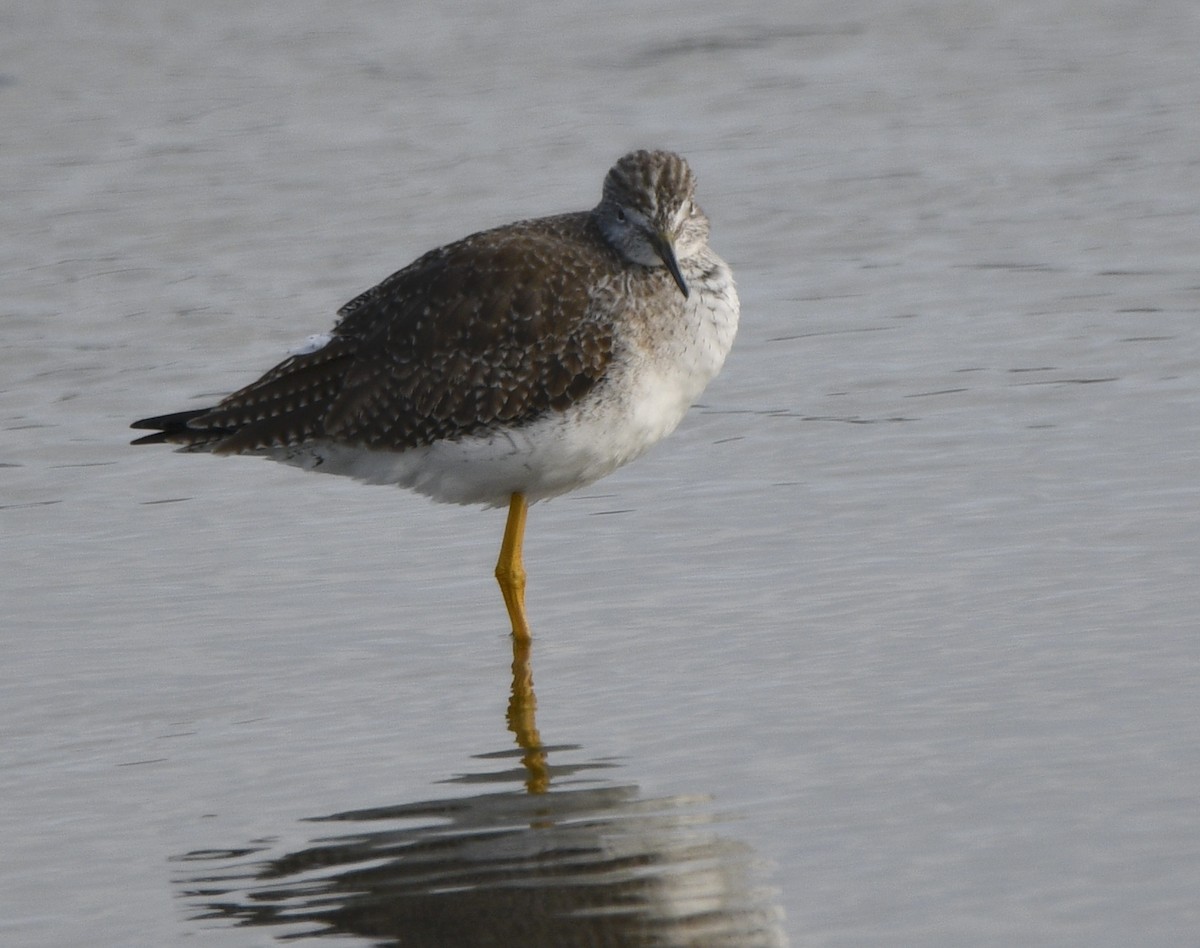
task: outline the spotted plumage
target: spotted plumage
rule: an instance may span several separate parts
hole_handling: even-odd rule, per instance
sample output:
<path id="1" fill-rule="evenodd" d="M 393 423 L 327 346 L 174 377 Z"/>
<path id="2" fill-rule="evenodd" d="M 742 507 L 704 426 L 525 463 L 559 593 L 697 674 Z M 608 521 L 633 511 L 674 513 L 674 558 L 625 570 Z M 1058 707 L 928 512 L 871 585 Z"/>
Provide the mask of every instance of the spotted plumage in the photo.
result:
<path id="1" fill-rule="evenodd" d="M 346 305 L 329 342 L 312 353 L 292 356 L 259 379 L 206 411 L 146 420 L 137 425 L 167 428 L 141 442 L 169 441 L 223 453 L 257 452 L 325 439 L 377 450 L 399 451 L 504 426 L 520 426 L 549 411 L 562 410 L 586 394 L 602 376 L 612 353 L 611 327 L 589 303 L 589 288 L 579 279 L 598 238 L 589 215 L 578 214 L 513 225 L 478 234 L 427 254 Z M 620 259 L 611 251 L 606 262 L 610 278 L 619 271 Z"/>
<path id="2" fill-rule="evenodd" d="M 601 202 L 594 210 L 524 221 L 478 233 L 427 253 L 342 307 L 333 333 L 212 407 L 144 419 L 133 426 L 156 430 L 133 443 L 168 443 L 221 454 L 253 454 L 372 482 L 401 484 L 448 502 L 500 505 L 518 491 L 534 501 L 586 484 L 634 457 L 671 430 L 723 361 L 737 327 L 737 298 L 727 266 L 707 247 L 708 221 L 694 201 L 694 178 L 685 160 L 669 152 L 634 152 L 619 161 L 606 175 Z"/>

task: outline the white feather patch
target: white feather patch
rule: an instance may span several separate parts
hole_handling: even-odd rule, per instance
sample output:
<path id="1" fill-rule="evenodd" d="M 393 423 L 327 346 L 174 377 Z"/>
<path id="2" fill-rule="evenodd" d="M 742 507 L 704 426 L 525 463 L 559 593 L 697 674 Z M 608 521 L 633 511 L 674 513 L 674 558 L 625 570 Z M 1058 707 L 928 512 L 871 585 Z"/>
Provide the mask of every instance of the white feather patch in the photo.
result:
<path id="1" fill-rule="evenodd" d="M 311 354 L 323 348 L 330 342 L 333 337 L 331 333 L 318 333 L 310 335 L 299 345 L 290 349 L 287 355 L 294 356 L 299 356 Z"/>

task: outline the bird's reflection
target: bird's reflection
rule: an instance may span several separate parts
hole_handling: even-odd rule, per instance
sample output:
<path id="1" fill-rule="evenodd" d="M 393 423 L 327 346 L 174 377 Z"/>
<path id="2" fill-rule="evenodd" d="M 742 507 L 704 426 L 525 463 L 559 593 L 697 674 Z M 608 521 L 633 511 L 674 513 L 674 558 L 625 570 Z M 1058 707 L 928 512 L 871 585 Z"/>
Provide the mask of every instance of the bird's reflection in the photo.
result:
<path id="1" fill-rule="evenodd" d="M 720 837 L 703 799 L 682 797 L 645 799 L 635 786 L 604 785 L 580 774 L 609 764 L 568 760 L 578 748 L 543 746 L 538 733 L 528 642 L 514 644 L 513 682 L 507 720 L 519 748 L 481 757 L 514 762 L 512 767 L 452 782 L 504 784 L 507 788 L 473 795 L 345 812 L 314 818 L 315 823 L 340 824 L 337 835 L 322 835 L 292 852 L 273 853 L 270 841 L 255 841 L 231 850 L 193 852 L 178 858 L 188 866 L 180 884 L 198 919 L 226 919 L 245 926 L 280 926 L 279 939 L 358 935 L 377 945 L 456 946 L 773 946 L 785 944 L 778 911 L 758 884 L 751 852 L 741 844 Z"/>
<path id="2" fill-rule="evenodd" d="M 539 794 L 548 791 L 550 779 L 546 751 L 542 744 L 536 721 L 537 700 L 533 688 L 531 653 L 531 639 L 513 636 L 512 688 L 507 714 L 508 728 L 515 736 L 518 745 L 523 751 L 522 762 L 527 774 L 524 785 L 530 794 Z"/>

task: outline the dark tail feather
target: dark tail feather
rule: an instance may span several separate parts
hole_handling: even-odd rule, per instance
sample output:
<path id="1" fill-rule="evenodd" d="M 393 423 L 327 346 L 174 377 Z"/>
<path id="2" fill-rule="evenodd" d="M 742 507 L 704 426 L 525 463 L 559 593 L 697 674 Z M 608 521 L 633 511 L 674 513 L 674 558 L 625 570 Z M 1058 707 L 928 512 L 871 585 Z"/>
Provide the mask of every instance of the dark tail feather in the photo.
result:
<path id="1" fill-rule="evenodd" d="M 137 445 L 170 443 L 197 447 L 220 440 L 232 432 L 223 430 L 203 429 L 196 429 L 189 426 L 191 420 L 210 413 L 212 408 L 198 409 L 141 419 L 132 423 L 131 428 L 138 429 L 152 429 L 155 433 L 134 439 L 130 444 Z"/>

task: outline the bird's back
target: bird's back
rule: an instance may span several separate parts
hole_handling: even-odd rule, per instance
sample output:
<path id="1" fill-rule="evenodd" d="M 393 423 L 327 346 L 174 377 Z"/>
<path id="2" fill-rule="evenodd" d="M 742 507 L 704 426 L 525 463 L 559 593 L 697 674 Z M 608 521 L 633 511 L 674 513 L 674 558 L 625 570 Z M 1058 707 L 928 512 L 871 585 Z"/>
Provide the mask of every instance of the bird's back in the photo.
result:
<path id="1" fill-rule="evenodd" d="M 212 408 L 144 420 L 139 426 L 164 428 L 140 442 L 167 442 L 220 453 L 253 453 L 319 441 L 398 451 L 476 434 L 496 426 L 519 427 L 550 411 L 562 410 L 585 395 L 603 377 L 612 353 L 612 327 L 592 306 L 596 278 L 611 279 L 621 270 L 616 252 L 597 255 L 598 234 L 588 212 L 520 222 L 480 233 L 429 252 L 345 305 L 330 340 L 316 351 L 292 356 Z"/>

